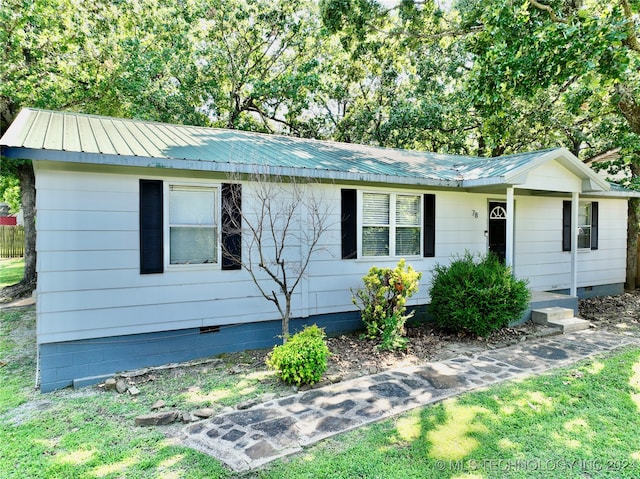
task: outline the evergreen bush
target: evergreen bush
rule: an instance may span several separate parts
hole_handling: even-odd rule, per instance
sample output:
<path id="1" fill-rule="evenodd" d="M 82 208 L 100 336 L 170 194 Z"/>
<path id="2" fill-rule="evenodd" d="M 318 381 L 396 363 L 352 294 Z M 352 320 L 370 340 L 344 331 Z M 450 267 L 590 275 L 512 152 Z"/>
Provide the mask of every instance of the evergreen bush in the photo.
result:
<path id="1" fill-rule="evenodd" d="M 330 353 L 326 343 L 324 330 L 314 324 L 291 336 L 283 345 L 275 346 L 266 359 L 266 363 L 269 368 L 277 371 L 282 380 L 289 384 L 294 384 L 298 386 L 302 384 L 313 384 L 319 381 L 326 370 Z"/>
<path id="2" fill-rule="evenodd" d="M 504 265 L 496 255 L 492 254 L 479 257 L 477 262 L 471 253 L 466 252 L 464 256 L 454 258 L 449 266 L 436 265 L 433 271 L 432 285 L 430 289 L 431 304 L 430 311 L 436 322 L 441 328 L 455 332 L 467 331 L 480 336 L 485 336 L 495 330 L 508 326 L 511 322 L 520 318 L 528 306 L 530 298 L 528 281 L 515 278 L 510 268 Z"/>
<path id="3" fill-rule="evenodd" d="M 366 328 L 366 336 L 371 339 L 377 339 L 381 341 L 379 348 L 385 350 L 394 350 L 406 347 L 406 342 L 404 325 L 413 313 L 405 315 L 407 299 L 417 292 L 421 273 L 414 270 L 410 265 L 405 267 L 405 260 L 401 259 L 395 269 L 387 268 L 371 267 L 367 275 L 363 277 L 364 287 L 356 291 L 353 296 L 353 302 L 360 310 L 362 319 Z"/>

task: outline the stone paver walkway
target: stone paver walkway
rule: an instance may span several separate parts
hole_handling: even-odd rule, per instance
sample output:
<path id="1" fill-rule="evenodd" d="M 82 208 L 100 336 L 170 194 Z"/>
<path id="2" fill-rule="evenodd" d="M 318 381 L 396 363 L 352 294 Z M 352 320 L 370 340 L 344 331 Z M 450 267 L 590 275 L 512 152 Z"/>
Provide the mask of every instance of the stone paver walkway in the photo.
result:
<path id="1" fill-rule="evenodd" d="M 267 402 L 246 410 L 227 413 L 184 427 L 183 443 L 218 459 L 237 472 L 256 468 L 275 459 L 300 451 L 305 447 L 328 437 L 423 406 L 466 391 L 516 378 L 528 376 L 571 364 L 584 358 L 630 344 L 640 344 L 640 338 L 595 330 L 588 330 L 570 334 L 538 339 L 499 349 L 484 351 L 473 355 L 408 367 L 346 381 Z"/>

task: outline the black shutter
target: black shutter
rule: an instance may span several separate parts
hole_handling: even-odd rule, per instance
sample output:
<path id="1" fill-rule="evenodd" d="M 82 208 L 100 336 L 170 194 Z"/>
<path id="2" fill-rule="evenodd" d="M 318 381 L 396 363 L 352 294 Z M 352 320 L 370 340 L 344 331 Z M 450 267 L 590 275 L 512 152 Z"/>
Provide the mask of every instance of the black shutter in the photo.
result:
<path id="1" fill-rule="evenodd" d="M 562 234 L 562 251 L 571 251 L 572 243 L 572 227 L 571 223 L 572 209 L 572 205 L 571 201 L 563 201 L 563 220 L 562 227 L 563 225 Z"/>
<path id="2" fill-rule="evenodd" d="M 341 189 L 341 222 L 342 244 L 342 259 L 353 259 L 357 258 L 357 190 L 353 189 Z"/>
<path id="3" fill-rule="evenodd" d="M 222 260 L 221 264 L 222 270 L 236 270 L 241 269 L 242 248 L 241 229 L 242 222 L 241 215 L 241 184 L 222 184 L 221 232 L 222 252 Z"/>
<path id="4" fill-rule="evenodd" d="M 141 179 L 139 183 L 140 206 L 139 211 L 140 241 L 140 274 L 158 273 L 162 273 L 164 260 L 163 245 L 163 182 L 160 180 L 147 180 Z"/>
<path id="5" fill-rule="evenodd" d="M 591 205 L 591 250 L 598 250 L 598 215 L 599 217 L 598 208 L 598 202 L 592 202 Z"/>
<path id="6" fill-rule="evenodd" d="M 436 198 L 434 194 L 425 194 L 423 197 L 423 257 L 435 257 L 435 217 L 436 211 L 435 206 Z"/>

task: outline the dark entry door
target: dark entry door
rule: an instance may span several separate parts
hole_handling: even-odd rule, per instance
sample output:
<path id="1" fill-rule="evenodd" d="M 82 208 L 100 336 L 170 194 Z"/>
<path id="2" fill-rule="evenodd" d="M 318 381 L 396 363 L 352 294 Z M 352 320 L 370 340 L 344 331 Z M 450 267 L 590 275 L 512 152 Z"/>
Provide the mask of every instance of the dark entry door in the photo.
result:
<path id="1" fill-rule="evenodd" d="M 489 251 L 495 253 L 503 262 L 505 261 L 506 243 L 506 203 L 502 202 L 489 202 L 489 226 L 488 233 Z"/>

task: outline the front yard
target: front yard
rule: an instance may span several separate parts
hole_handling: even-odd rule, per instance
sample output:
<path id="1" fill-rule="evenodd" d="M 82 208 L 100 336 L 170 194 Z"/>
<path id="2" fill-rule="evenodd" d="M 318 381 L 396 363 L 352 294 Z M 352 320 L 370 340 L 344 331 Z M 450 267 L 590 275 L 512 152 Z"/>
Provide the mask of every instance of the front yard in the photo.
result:
<path id="1" fill-rule="evenodd" d="M 565 370 L 464 395 L 320 443 L 301 454 L 253 472 L 238 476 L 210 457 L 181 446 L 176 439 L 181 426 L 149 428 L 133 426 L 135 416 L 149 412 L 152 404 L 160 399 L 182 410 L 209 407 L 219 411 L 253 399 L 293 393 L 264 368 L 261 352 L 231 355 L 187 367 L 153 371 L 136 384 L 141 393 L 136 397 L 92 387 L 75 391 L 70 389 L 43 395 L 35 391 L 35 311 L 30 307 L 0 311 L 0 475 L 4 478 L 284 478 L 374 478 L 396 478 L 585 477 L 639 477 L 640 469 L 640 349 L 631 349 L 583 362 Z"/>
<path id="2" fill-rule="evenodd" d="M 0 288 L 18 283 L 22 279 L 24 272 L 24 258 L 16 258 L 12 259 L 0 258 Z"/>

